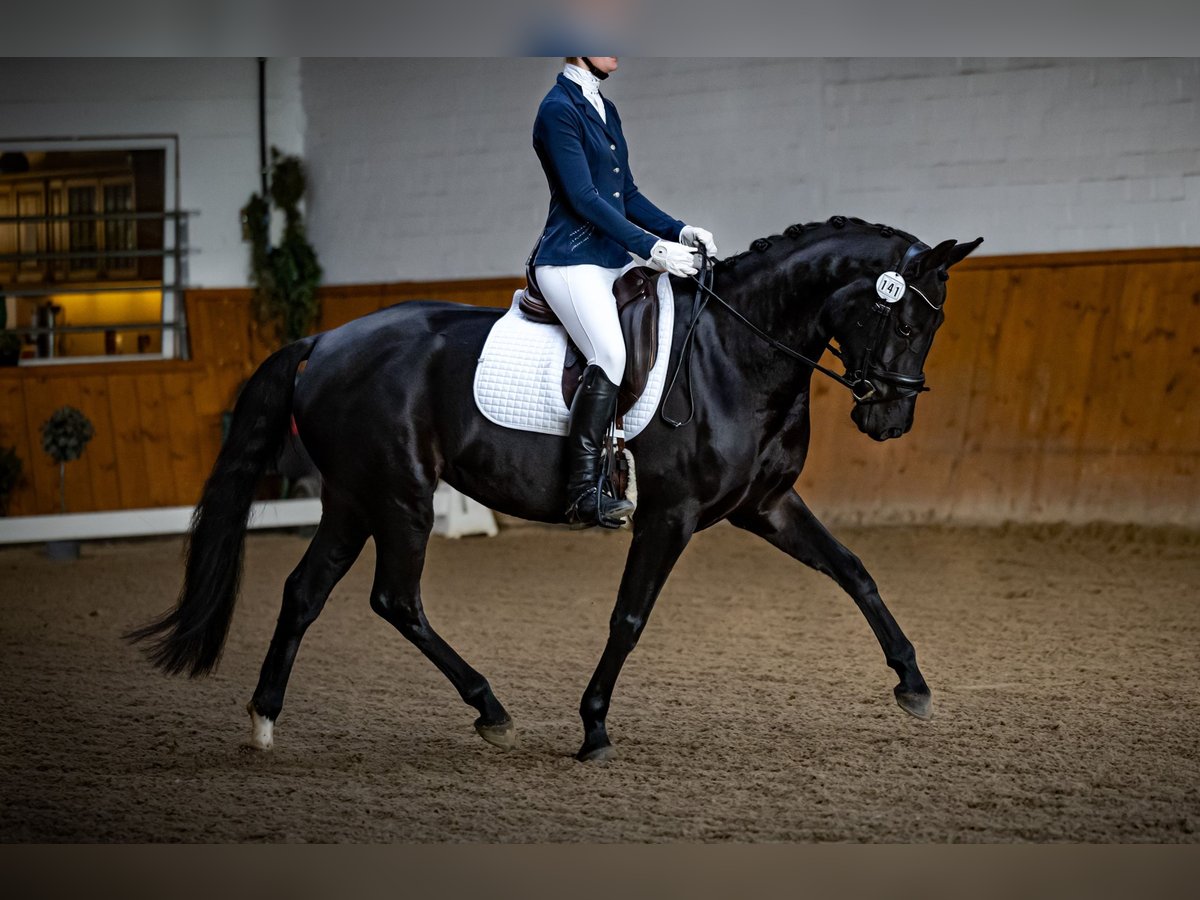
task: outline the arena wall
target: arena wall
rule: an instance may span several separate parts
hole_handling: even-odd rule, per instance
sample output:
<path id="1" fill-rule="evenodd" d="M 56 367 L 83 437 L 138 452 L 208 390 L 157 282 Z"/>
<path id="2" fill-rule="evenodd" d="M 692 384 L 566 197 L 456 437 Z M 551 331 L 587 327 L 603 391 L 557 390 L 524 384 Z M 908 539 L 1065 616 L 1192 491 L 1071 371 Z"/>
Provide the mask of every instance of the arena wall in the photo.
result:
<path id="1" fill-rule="evenodd" d="M 921 397 L 913 431 L 900 440 L 877 444 L 859 434 L 850 421 L 848 398 L 829 381 L 814 380 L 812 448 L 799 488 L 814 509 L 836 522 L 891 522 L 1111 521 L 1200 525 L 1200 421 L 1199 417 L 1200 249 L 971 258 L 953 271 L 947 318 L 926 368 L 933 391 Z M 58 367 L 33 371 L 0 369 L 0 444 L 16 443 L 23 459 L 32 462 L 28 485 L 16 494 L 12 513 L 52 512 L 57 504 L 57 470 L 37 447 L 37 427 L 60 402 L 75 402 L 99 427 L 82 461 L 69 467 L 68 498 L 73 511 L 193 503 L 220 444 L 221 414 L 231 407 L 237 387 L 269 350 L 250 321 L 245 290 L 194 294 L 188 301 L 193 361 Z M 326 287 L 324 329 L 396 302 L 430 296 L 482 305 L 507 306 L 519 278 Z"/>
<path id="2" fill-rule="evenodd" d="M 841 212 L 898 225 L 930 239 L 986 237 L 981 253 L 954 270 L 950 313 L 927 367 L 933 392 L 921 398 L 914 432 L 899 441 L 876 445 L 853 429 L 844 397 L 816 381 L 812 453 L 800 487 L 816 511 L 841 521 L 1121 521 L 1200 525 L 1198 493 L 1200 346 L 1200 60 L 627 60 L 607 91 L 620 105 L 634 151 L 635 173 L 652 198 L 680 216 L 715 228 L 727 253 L 785 225 Z M 99 426 L 84 459 L 68 468 L 68 506 L 76 511 L 193 503 L 220 444 L 221 420 L 241 382 L 268 350 L 250 321 L 237 211 L 257 185 L 256 85 L 252 60 L 28 61 L 1 60 L 0 116 L 6 136 L 179 132 L 185 207 L 200 211 L 193 225 L 192 281 L 213 287 L 187 296 L 192 360 L 0 369 L 0 445 L 16 445 L 28 475 L 12 499 L 12 514 L 49 513 L 57 509 L 57 472 L 39 448 L 38 425 L 62 402 L 80 406 Z M 269 66 L 270 141 L 306 154 L 312 179 L 310 226 L 326 270 L 324 328 L 394 302 L 425 296 L 507 306 L 529 243 L 541 225 L 546 188 L 528 143 L 533 106 L 558 66 L 552 60 L 281 60 Z"/>
<path id="3" fill-rule="evenodd" d="M 678 218 L 714 229 L 724 253 L 746 248 L 752 240 L 795 223 L 844 214 L 892 224 L 930 241 L 984 237 L 983 255 L 1200 245 L 1200 59 L 946 59 L 627 59 L 603 88 L 620 110 L 636 179 L 649 197 Z M 548 193 L 530 142 L 535 108 L 559 69 L 559 60 L 305 60 L 300 67 L 306 124 L 305 151 L 313 173 L 312 233 L 333 284 L 515 275 L 543 224 Z"/>

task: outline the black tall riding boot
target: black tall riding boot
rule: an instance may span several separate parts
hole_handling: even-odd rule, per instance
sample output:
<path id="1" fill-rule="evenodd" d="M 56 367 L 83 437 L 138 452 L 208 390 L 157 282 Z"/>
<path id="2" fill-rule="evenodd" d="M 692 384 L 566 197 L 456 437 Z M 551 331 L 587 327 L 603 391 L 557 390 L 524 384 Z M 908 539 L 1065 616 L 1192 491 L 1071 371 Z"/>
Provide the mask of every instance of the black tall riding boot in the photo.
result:
<path id="1" fill-rule="evenodd" d="M 615 528 L 620 526 L 620 520 L 630 515 L 636 506 L 631 501 L 610 498 L 599 490 L 606 431 L 614 419 L 619 388 L 609 380 L 600 366 L 592 365 L 586 368 L 571 406 L 567 442 L 568 477 L 567 490 L 570 503 L 566 515 L 572 525 L 583 527 L 594 525 Z"/>

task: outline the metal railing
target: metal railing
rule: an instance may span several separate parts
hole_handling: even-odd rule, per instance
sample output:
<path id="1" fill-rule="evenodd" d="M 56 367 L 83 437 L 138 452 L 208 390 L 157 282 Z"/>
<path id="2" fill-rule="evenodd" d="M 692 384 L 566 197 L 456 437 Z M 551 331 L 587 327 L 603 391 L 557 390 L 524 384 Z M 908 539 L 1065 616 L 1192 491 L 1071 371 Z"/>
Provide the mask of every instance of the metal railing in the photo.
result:
<path id="1" fill-rule="evenodd" d="M 161 276 L 158 283 L 123 286 L 107 284 L 74 284 L 70 281 L 44 281 L 39 284 L 0 289 L 0 296 L 29 298 L 50 297 L 61 294 L 162 293 L 164 300 L 164 319 L 153 322 L 113 322 L 91 325 L 60 325 L 55 323 L 9 328 L 10 333 L 38 338 L 38 359 L 58 358 L 55 335 L 157 330 L 161 332 L 163 355 L 183 359 L 189 356 L 186 315 L 182 295 L 185 291 L 198 289 L 197 285 L 186 284 L 185 258 L 197 251 L 187 245 L 187 219 L 196 211 L 175 209 L 159 211 L 131 211 L 84 214 L 20 215 L 0 215 L 0 224 L 37 224 L 139 220 L 171 221 L 173 245 L 160 248 L 109 248 L 0 254 L 0 263 L 16 264 L 18 276 L 20 264 L 32 262 L 58 262 L 115 260 L 131 260 L 137 258 L 159 258 L 172 263 L 170 281 Z M 175 340 L 168 353 L 168 334 Z"/>

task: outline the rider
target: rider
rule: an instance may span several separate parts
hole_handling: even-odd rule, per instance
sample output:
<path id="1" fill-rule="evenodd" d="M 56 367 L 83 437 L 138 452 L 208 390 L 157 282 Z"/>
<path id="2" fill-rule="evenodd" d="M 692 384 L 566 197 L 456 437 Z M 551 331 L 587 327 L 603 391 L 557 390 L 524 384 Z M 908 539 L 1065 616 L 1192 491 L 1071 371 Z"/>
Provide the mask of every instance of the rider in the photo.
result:
<path id="1" fill-rule="evenodd" d="M 568 440 L 568 519 L 573 525 L 614 524 L 632 512 L 633 503 L 605 496 L 598 487 L 605 432 L 614 415 L 625 363 L 625 347 L 612 290 L 616 277 L 633 266 L 630 253 L 645 259 L 652 267 L 679 276 L 695 274 L 694 247 L 716 256 L 712 233 L 668 216 L 640 193 L 628 168 L 628 150 L 615 106 L 600 94 L 598 85 L 619 67 L 617 57 L 567 57 L 562 74 L 540 104 L 533 130 L 533 144 L 547 178 L 551 196 L 546 226 L 533 252 L 534 277 L 543 295 L 588 363 L 570 409 Z"/>

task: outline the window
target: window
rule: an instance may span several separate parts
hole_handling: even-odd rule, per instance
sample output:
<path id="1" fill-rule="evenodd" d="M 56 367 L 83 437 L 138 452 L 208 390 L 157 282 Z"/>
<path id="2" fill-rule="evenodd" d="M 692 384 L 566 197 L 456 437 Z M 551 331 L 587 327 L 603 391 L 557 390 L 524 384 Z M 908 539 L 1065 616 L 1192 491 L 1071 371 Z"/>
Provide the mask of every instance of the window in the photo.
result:
<path id="1" fill-rule="evenodd" d="M 185 213 L 178 209 L 177 139 L 167 136 L 79 140 L 0 140 L 0 297 L 5 309 L 5 325 L 22 336 L 21 365 L 100 360 L 186 356 L 182 299 L 186 270 Z M 173 195 L 175 208 L 168 208 L 165 200 Z"/>

